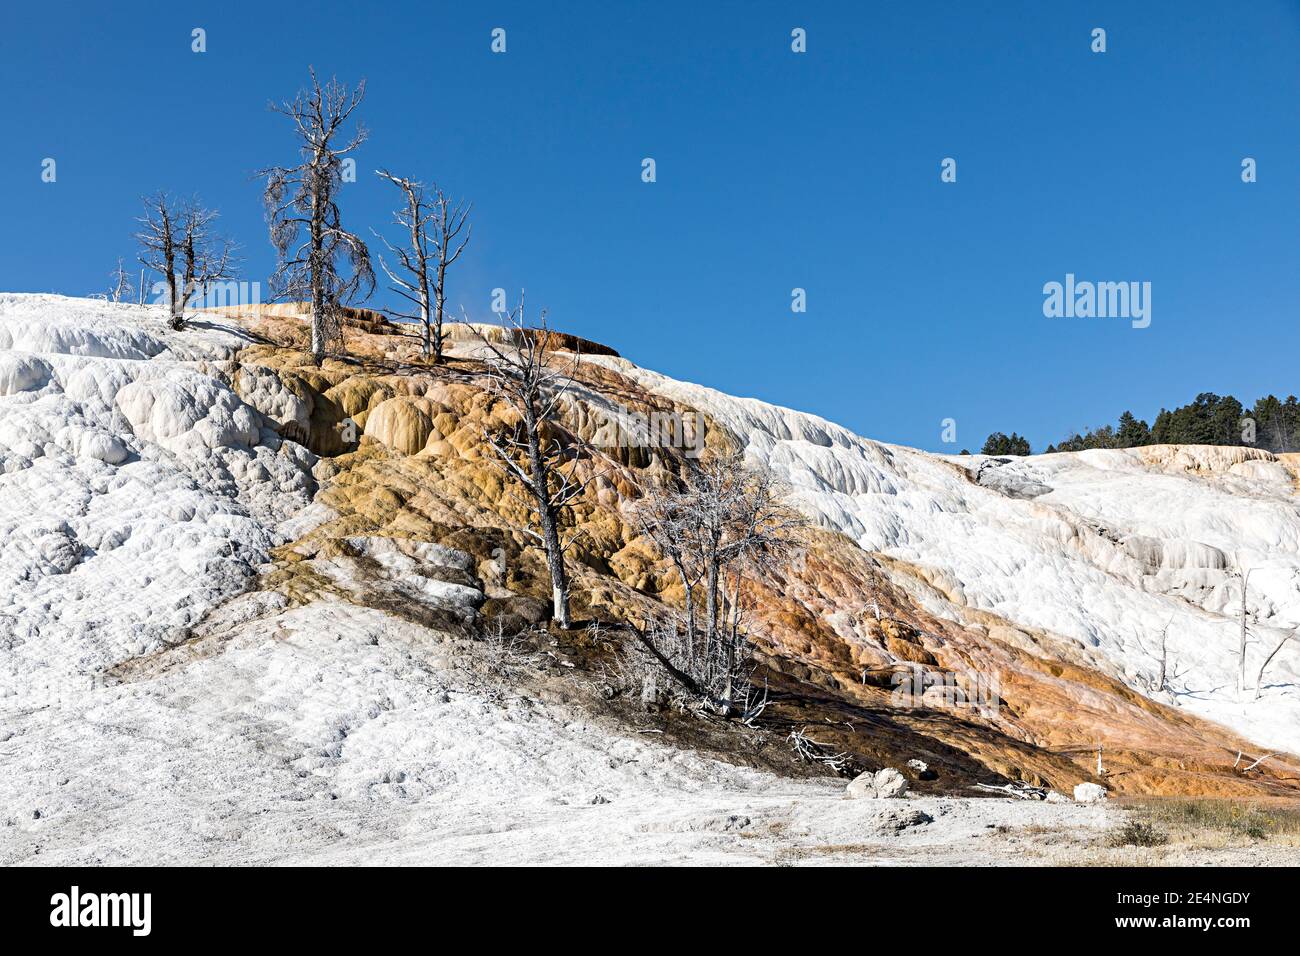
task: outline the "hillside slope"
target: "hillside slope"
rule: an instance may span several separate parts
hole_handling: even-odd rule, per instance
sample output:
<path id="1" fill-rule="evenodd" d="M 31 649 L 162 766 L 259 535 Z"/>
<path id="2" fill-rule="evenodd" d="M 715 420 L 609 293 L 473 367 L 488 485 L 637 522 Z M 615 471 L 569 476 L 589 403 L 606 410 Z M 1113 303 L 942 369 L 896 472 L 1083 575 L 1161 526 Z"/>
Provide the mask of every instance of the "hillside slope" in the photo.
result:
<path id="1" fill-rule="evenodd" d="M 1134 686 L 1147 687 L 1158 672 L 1159 633 L 1167 626 L 1169 656 L 1184 673 L 1167 699 L 1238 730 L 1267 747 L 1300 750 L 1300 641 L 1289 643 L 1269 668 L 1259 702 L 1236 692 L 1242 569 L 1250 571 L 1246 608 L 1251 630 L 1246 677 L 1252 689 L 1259 665 L 1279 641 L 1300 624 L 1300 513 L 1295 462 L 1258 449 L 1209 446 L 1165 446 L 1055 454 L 1024 459 L 940 456 L 870 441 L 822 419 L 671 380 L 620 360 L 594 359 L 617 367 L 657 393 L 700 409 L 743 440 L 748 460 L 773 468 L 789 482 L 800 509 L 866 548 L 915 565 L 945 600 L 931 603 L 942 616 L 974 620 L 969 611 L 989 611 L 1013 623 L 1071 640 L 1097 664 Z"/>
<path id="2" fill-rule="evenodd" d="M 6 859 L 273 860 L 299 840 L 303 858 L 357 859 L 410 838 L 424 859 L 495 853 L 472 836 L 535 825 L 551 835 L 537 851 L 558 858 L 583 826 L 610 844 L 676 819 L 643 859 L 713 853 L 697 835 L 728 833 L 728 806 L 757 801 L 785 827 L 817 805 L 819 834 L 876 823 L 793 755 L 784 736 L 799 728 L 858 770 L 927 762 L 912 787 L 935 798 L 1016 779 L 1066 789 L 1093 776 L 1100 744 L 1110 790 L 1130 793 L 1295 796 L 1300 765 L 1285 753 L 1244 772 L 1239 752 L 1297 751 L 1300 646 L 1279 653 L 1259 699 L 1235 693 L 1234 569 L 1250 566 L 1251 680 L 1269 642 L 1300 614 L 1295 585 L 1297 510 L 1292 464 L 1249 449 L 1160 448 L 1005 460 L 947 458 L 873 442 L 815 417 L 669 380 L 583 342 L 582 388 L 565 407 L 565 429 L 600 449 L 583 467 L 604 471 L 574 508 L 577 633 L 546 629 L 544 562 L 521 528 L 527 514 L 484 456 L 483 430 L 507 414 L 485 389 L 480 358 L 487 328 L 457 326 L 447 366 L 427 368 L 410 336 L 370 315 L 349 328 L 350 359 L 313 367 L 301 349 L 306 329 L 293 309 L 198 315 L 178 334 L 153 310 L 45 295 L 0 294 L 0 727 Z M 702 414 L 708 448 L 744 448 L 748 461 L 777 470 L 810 520 L 797 561 L 750 589 L 759 681 L 773 696 L 760 726 L 745 729 L 678 710 L 615 627 L 682 597 L 627 513 L 646 483 L 681 467 L 688 448 L 647 435 L 635 415 Z M 1150 691 L 1153 640 L 1165 624 L 1179 675 L 1171 692 Z M 994 686 L 992 706 L 973 706 L 944 690 L 974 679 Z M 938 686 L 900 700 L 898 680 L 920 672 Z"/>

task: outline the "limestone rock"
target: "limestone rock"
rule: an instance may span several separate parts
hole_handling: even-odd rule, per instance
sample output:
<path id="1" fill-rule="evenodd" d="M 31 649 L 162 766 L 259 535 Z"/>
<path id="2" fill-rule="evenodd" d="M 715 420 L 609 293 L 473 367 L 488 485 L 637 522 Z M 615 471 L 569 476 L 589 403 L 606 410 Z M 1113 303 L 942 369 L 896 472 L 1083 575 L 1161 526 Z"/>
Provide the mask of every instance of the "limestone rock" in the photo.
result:
<path id="1" fill-rule="evenodd" d="M 264 416 L 280 435 L 304 444 L 309 438 L 313 408 L 309 391 L 302 390 L 302 394 L 297 394 L 274 370 L 260 366 L 250 365 L 241 368 L 237 382 L 237 389 L 241 397 Z"/>
<path id="2" fill-rule="evenodd" d="M 928 764 L 918 759 L 912 759 L 907 762 L 908 768 L 915 773 L 917 779 L 922 780 L 933 780 L 937 778 L 938 774 L 929 768 Z"/>
<path id="3" fill-rule="evenodd" d="M 931 823 L 933 819 L 930 815 L 914 808 L 891 808 L 883 813 L 876 821 L 876 829 L 883 833 L 900 833 L 906 829 Z"/>
<path id="4" fill-rule="evenodd" d="M 851 799 L 894 799 L 903 797 L 908 792 L 908 782 L 901 772 L 893 768 L 885 768 L 874 773 L 869 771 L 861 774 L 848 784 L 846 792 Z"/>
<path id="5" fill-rule="evenodd" d="M 1074 788 L 1073 794 L 1075 802 L 1082 803 L 1094 803 L 1104 801 L 1107 797 L 1107 789 L 1095 783 L 1081 783 Z"/>
<path id="6" fill-rule="evenodd" d="M 401 396 L 383 401 L 370 412 L 364 422 L 365 434 L 376 439 L 386 446 L 402 454 L 413 455 L 424 449 L 433 431 L 433 426 L 422 400 Z"/>

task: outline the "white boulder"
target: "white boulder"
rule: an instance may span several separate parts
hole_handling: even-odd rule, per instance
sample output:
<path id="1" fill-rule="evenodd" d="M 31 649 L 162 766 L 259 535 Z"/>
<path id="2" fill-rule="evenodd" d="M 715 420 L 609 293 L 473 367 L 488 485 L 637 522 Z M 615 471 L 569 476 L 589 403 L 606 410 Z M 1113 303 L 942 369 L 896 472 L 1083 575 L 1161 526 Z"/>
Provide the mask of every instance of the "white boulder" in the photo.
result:
<path id="1" fill-rule="evenodd" d="M 1075 802 L 1082 803 L 1093 803 L 1105 800 L 1108 792 L 1106 788 L 1094 783 L 1081 783 L 1074 788 L 1073 794 Z"/>
<path id="2" fill-rule="evenodd" d="M 908 791 L 908 780 L 895 768 L 885 768 L 874 773 L 869 771 L 861 774 L 848 784 L 846 791 L 848 797 L 856 799 L 894 799 L 903 797 Z"/>

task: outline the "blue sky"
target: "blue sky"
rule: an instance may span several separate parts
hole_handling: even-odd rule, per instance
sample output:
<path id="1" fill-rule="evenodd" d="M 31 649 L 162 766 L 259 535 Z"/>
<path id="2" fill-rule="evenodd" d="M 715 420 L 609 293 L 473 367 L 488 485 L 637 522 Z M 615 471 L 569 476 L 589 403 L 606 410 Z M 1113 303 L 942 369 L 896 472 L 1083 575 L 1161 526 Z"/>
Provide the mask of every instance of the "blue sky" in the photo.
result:
<path id="1" fill-rule="evenodd" d="M 317 3 L 319 18 L 279 3 L 6 3 L 1 11 L 0 290 L 100 292 L 118 256 L 130 258 L 140 195 L 161 188 L 200 195 L 244 248 L 246 279 L 264 279 L 273 266 L 253 170 L 295 157 L 288 121 L 267 111 L 267 100 L 290 97 L 307 79 L 307 67 L 370 85 L 361 114 L 372 134 L 342 201 L 345 221 L 364 234 L 387 223 L 395 195 L 368 172 L 378 166 L 432 181 L 474 202 L 474 239 L 451 279 L 450 302 L 486 319 L 492 288 L 524 289 L 558 327 L 610 344 L 639 363 L 678 377 L 822 414 L 872 437 L 946 451 L 978 446 L 992 429 L 1024 432 L 1038 450 L 1074 429 L 1112 421 L 1127 407 L 1145 419 L 1206 389 L 1243 398 L 1300 391 L 1300 1 L 1219 2 L 659 3 Z M 1150 281 L 1153 322 L 1139 331 L 1122 319 L 1044 318 L 1042 286 L 1069 273 L 1094 281 Z M 807 29 L 808 53 L 790 52 L 791 28 Z M 941 444 L 941 420 L 957 419 L 957 446 Z M 489 51 L 492 28 L 507 29 L 507 54 Z M 790 312 L 792 288 L 807 289 L 807 313 Z M 58 182 L 41 183 L 42 158 L 57 159 Z M 1241 182 L 1242 158 L 1257 159 L 1258 183 Z M 944 157 L 957 159 L 957 183 L 939 182 Z M 1092 28 L 1107 29 L 1107 52 L 1090 52 Z M 191 53 L 192 28 L 207 30 L 207 53 Z M 641 182 L 641 159 L 656 159 L 658 182 Z"/>

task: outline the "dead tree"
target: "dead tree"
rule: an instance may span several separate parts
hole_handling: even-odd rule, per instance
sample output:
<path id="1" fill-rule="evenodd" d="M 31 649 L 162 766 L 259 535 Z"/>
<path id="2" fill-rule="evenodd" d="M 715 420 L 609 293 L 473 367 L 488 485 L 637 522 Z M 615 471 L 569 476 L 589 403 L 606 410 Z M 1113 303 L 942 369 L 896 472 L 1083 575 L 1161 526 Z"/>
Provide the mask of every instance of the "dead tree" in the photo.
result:
<path id="1" fill-rule="evenodd" d="M 435 185 L 433 196 L 433 202 L 435 211 L 432 236 L 437 260 L 434 278 L 433 359 L 435 363 L 442 359 L 446 290 L 446 274 L 448 267 L 458 259 L 468 242 L 472 233 L 472 225 L 467 223 L 471 205 L 462 203 L 451 204 L 446 196 Z M 430 353 L 429 330 L 426 326 L 425 353 L 427 357 Z M 459 237 L 463 229 L 464 238 Z"/>
<path id="2" fill-rule="evenodd" d="M 409 248 L 397 247 L 372 230 L 396 258 L 404 276 L 396 274 L 381 255 L 379 259 L 381 268 L 393 284 L 392 290 L 410 302 L 418 309 L 418 313 L 402 312 L 394 313 L 399 317 L 419 321 L 422 327 L 423 352 L 426 357 L 430 355 L 432 310 L 429 262 L 430 228 L 433 218 L 429 197 L 422 183 L 397 176 L 386 170 L 376 170 L 376 174 L 397 186 L 403 192 L 403 206 L 394 212 L 394 222 L 407 231 Z M 437 335 L 440 355 L 441 333 L 440 326 Z"/>
<path id="3" fill-rule="evenodd" d="M 747 470 L 739 454 L 717 454 L 689 464 L 679 487 L 651 490 L 637 508 L 640 527 L 672 564 L 684 592 L 684 633 L 674 643 L 683 652 L 675 656 L 667 645 L 659 648 L 664 657 L 677 657 L 673 664 L 725 714 L 732 713 L 748 678 L 749 641 L 744 629 L 745 585 L 766 575 L 787 556 L 792 542 L 792 530 L 801 520 L 781 503 L 778 485 L 770 472 Z M 664 633 L 664 628 L 644 627 L 646 636 Z M 676 622 L 670 630 L 677 635 Z"/>
<path id="4" fill-rule="evenodd" d="M 1239 572 L 1242 582 L 1240 613 L 1239 669 L 1238 676 L 1238 689 L 1239 695 L 1244 694 L 1246 687 L 1246 658 L 1247 636 L 1247 603 L 1248 585 L 1251 569 L 1245 569 Z"/>
<path id="5" fill-rule="evenodd" d="M 540 530 L 523 529 L 543 545 L 551 581 L 554 619 L 563 629 L 571 628 L 569 580 L 564 555 L 576 538 L 561 542 L 561 514 L 600 474 L 595 472 L 581 481 L 575 470 L 584 448 L 575 440 L 561 440 L 561 403 L 572 388 L 581 357 L 576 351 L 567 361 L 558 359 L 555 338 L 543 312 L 534 326 L 526 324 L 522 295 L 519 304 L 503 316 L 504 342 L 487 342 L 487 368 L 490 391 L 509 406 L 518 419 L 512 429 L 495 435 L 485 430 L 485 437 L 503 471 L 523 486 Z"/>
<path id="6" fill-rule="evenodd" d="M 178 330 L 184 327 L 184 312 L 195 291 L 212 282 L 233 278 L 233 244 L 215 234 L 212 225 L 218 215 L 215 211 L 203 208 L 197 200 L 172 200 L 164 191 L 144 200 L 146 213 L 139 221 L 142 227 L 136 236 L 141 246 L 140 263 L 162 274 L 167 287 L 167 303 L 171 328 Z"/>
<path id="7" fill-rule="evenodd" d="M 130 275 L 124 268 L 123 260 L 119 258 L 115 269 L 110 274 L 110 285 L 107 297 L 111 302 L 118 303 L 129 298 L 134 292 L 134 287 Z"/>
<path id="8" fill-rule="evenodd" d="M 368 133 L 359 122 L 351 138 L 343 138 L 342 129 L 364 98 L 365 80 L 352 91 L 334 78 L 322 86 L 312 69 L 310 89 L 299 92 L 292 101 L 270 105 L 271 110 L 292 119 L 299 142 L 300 163 L 290 167 L 271 167 L 258 173 L 266 178 L 264 197 L 271 240 L 277 252 L 278 266 L 271 278 L 272 296 L 284 299 L 310 299 L 312 309 L 311 356 L 319 366 L 328 351 L 343 349 L 342 308 L 367 298 L 376 286 L 368 248 L 359 237 L 343 228 L 337 198 L 341 187 L 345 156 L 365 142 Z M 345 260 L 349 268 L 345 275 L 340 265 Z"/>
<path id="9" fill-rule="evenodd" d="M 194 293 L 207 287 L 209 283 L 224 281 L 235 278 L 235 246 L 231 241 L 215 234 L 213 223 L 219 217 L 216 211 L 203 208 L 196 201 L 183 205 L 181 213 L 182 232 L 180 246 L 182 264 L 181 305 L 182 314 Z"/>
<path id="10" fill-rule="evenodd" d="M 1265 659 L 1261 665 L 1258 672 L 1255 690 L 1255 699 L 1258 700 L 1261 694 L 1262 684 L 1265 671 L 1267 667 L 1282 648 L 1285 645 L 1296 636 L 1296 632 L 1292 631 L 1281 639 Z"/>
<path id="11" fill-rule="evenodd" d="M 791 531 L 801 520 L 780 501 L 780 489 L 773 473 L 765 468 L 750 473 L 742 481 L 735 502 L 732 524 L 712 558 L 719 566 L 720 583 L 725 589 L 727 570 L 731 575 L 730 591 L 723 594 L 720 627 L 714 627 L 723 647 L 724 713 L 728 713 L 735 705 L 738 689 L 736 684 L 743 677 L 740 666 L 749 657 L 741 652 L 750 645 L 741 630 L 746 606 L 743 601 L 742 585 L 746 579 L 766 577 L 787 557 L 793 546 Z M 743 460 L 737 455 L 733 460 L 734 466 L 744 472 Z"/>
<path id="12" fill-rule="evenodd" d="M 164 191 L 143 200 L 147 213 L 138 220 L 142 228 L 135 236 L 141 247 L 139 260 L 145 267 L 161 273 L 168 290 L 167 304 L 172 325 L 178 327 L 178 310 L 180 303 L 176 265 L 178 253 L 177 241 L 180 228 L 178 206 Z"/>
<path id="13" fill-rule="evenodd" d="M 385 273 L 394 284 L 393 290 L 418 308 L 418 313 L 396 313 L 401 317 L 421 322 L 423 355 L 437 363 L 442 359 L 446 293 L 446 272 L 463 251 L 469 240 L 472 229 L 468 224 L 469 205 L 451 203 L 440 189 L 434 185 L 431 192 L 421 183 L 397 176 L 386 170 L 376 170 L 377 174 L 399 188 L 403 194 L 403 206 L 395 212 L 395 223 L 407 231 L 407 247 L 397 247 L 380 237 L 398 262 L 402 275 L 396 274 L 381 257 L 379 262 Z"/>
<path id="14" fill-rule="evenodd" d="M 1149 689 L 1154 691 L 1171 692 L 1171 682 L 1180 678 L 1183 674 L 1176 661 L 1170 666 L 1167 643 L 1168 628 L 1172 625 L 1173 617 L 1161 629 L 1155 651 L 1150 651 L 1138 637 L 1137 642 L 1142 651 L 1158 665 L 1158 674 L 1155 680 L 1149 683 Z"/>
<path id="15" fill-rule="evenodd" d="M 698 527 L 692 507 L 691 495 L 683 489 L 671 486 L 650 488 L 635 513 L 641 530 L 671 563 L 684 592 L 685 639 L 683 643 L 683 665 L 688 673 L 696 673 L 698 656 L 696 612 L 697 596 L 703 573 L 703 563 L 694 559 L 698 549 L 693 546 Z"/>

